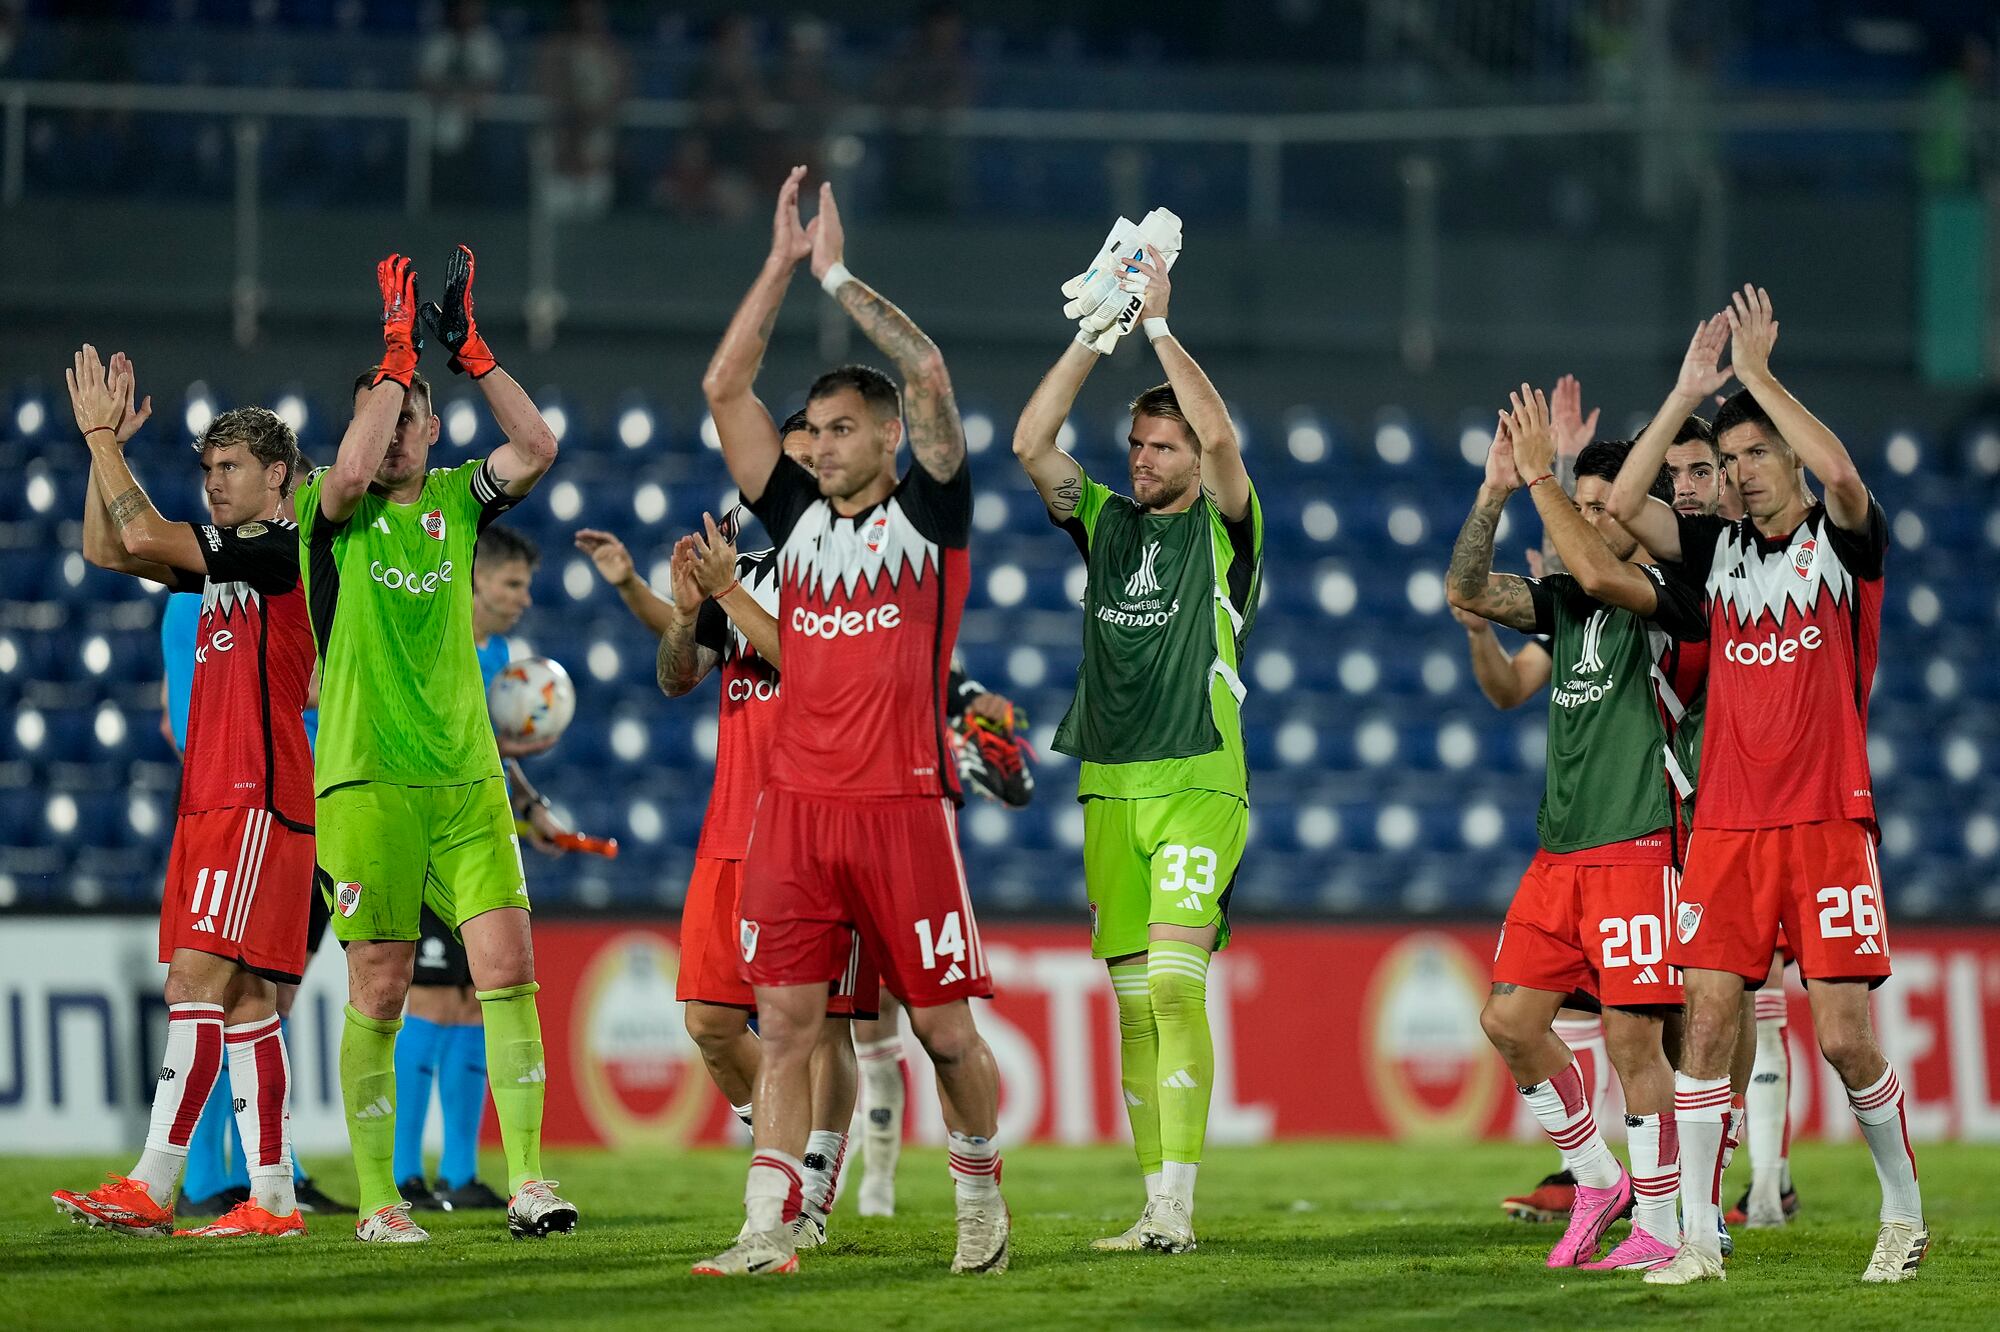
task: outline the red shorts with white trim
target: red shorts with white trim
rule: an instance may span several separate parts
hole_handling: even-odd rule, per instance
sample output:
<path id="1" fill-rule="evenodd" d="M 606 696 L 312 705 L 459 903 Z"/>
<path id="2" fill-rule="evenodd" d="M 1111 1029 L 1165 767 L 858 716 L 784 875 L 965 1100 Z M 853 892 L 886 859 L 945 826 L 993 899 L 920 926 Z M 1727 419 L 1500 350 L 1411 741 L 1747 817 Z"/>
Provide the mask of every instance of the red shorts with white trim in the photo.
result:
<path id="1" fill-rule="evenodd" d="M 236 960 L 244 967 L 279 982 L 297 982 L 305 969 L 315 867 L 315 835 L 289 828 L 264 809 L 220 809 L 181 814 L 177 819 L 162 903 L 159 960 L 168 962 L 176 949 L 189 949 Z"/>
<path id="2" fill-rule="evenodd" d="M 1541 853 L 1530 863 L 1507 913 L 1493 967 L 1493 981 L 1558 993 L 1577 993 L 1594 997 L 1605 1007 L 1679 1005 L 1684 999 L 1679 975 L 1666 961 L 1665 940 L 1675 901 L 1676 874 L 1671 866 L 1634 864 L 1590 865 Z"/>
<path id="3" fill-rule="evenodd" d="M 837 981 L 854 962 L 853 935 L 894 995 L 909 1007 L 935 1006 L 963 998 L 992 996 L 991 982 L 959 855 L 953 806 L 947 798 L 823 799 L 772 786 L 762 798 L 742 874 L 740 944 L 742 975 L 751 985 L 772 987 Z"/>
<path id="4" fill-rule="evenodd" d="M 1865 979 L 1877 984 L 1890 974 L 1889 937 L 1874 838 L 1868 826 L 1850 819 L 1753 830 L 1698 828 L 1691 839 L 1668 956 L 1676 966 L 1737 973 L 1752 989 L 1764 982 L 1781 941 L 1796 958 L 1804 979 Z"/>
<path id="5" fill-rule="evenodd" d="M 697 857 L 684 906 L 680 934 L 681 957 L 676 999 L 755 1011 L 754 992 L 741 973 L 739 905 L 742 861 Z M 880 978 L 858 935 L 852 935 L 849 955 L 829 995 L 827 1016 L 871 1020 L 879 1016 Z"/>

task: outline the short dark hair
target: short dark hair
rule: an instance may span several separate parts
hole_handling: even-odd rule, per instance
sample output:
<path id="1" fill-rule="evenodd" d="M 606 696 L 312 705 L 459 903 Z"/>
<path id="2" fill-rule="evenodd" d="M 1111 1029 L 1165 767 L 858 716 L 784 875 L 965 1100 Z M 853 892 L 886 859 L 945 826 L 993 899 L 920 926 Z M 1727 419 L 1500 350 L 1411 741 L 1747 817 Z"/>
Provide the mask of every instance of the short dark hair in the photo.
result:
<path id="1" fill-rule="evenodd" d="M 539 565 L 540 551 L 533 541 L 516 530 L 495 524 L 487 527 L 478 537 L 475 549 L 475 568 L 481 563 L 503 563 L 519 560 L 528 564 L 531 569 Z"/>
<path id="2" fill-rule="evenodd" d="M 848 364 L 822 373 L 810 386 L 807 397 L 809 403 L 849 388 L 856 391 L 872 411 L 882 419 L 898 418 L 901 414 L 900 393 L 894 381 L 880 370 L 862 364 Z"/>
<path id="3" fill-rule="evenodd" d="M 1597 477 L 1615 483 L 1621 469 L 1633 447 L 1633 441 L 1595 441 L 1585 447 L 1576 458 L 1575 475 L 1580 479 L 1586 476 Z M 1648 493 L 1655 498 L 1671 504 L 1674 496 L 1674 488 L 1670 473 L 1663 465 L 1651 482 Z"/>
<path id="4" fill-rule="evenodd" d="M 1678 428 L 1672 441 L 1674 445 L 1694 440 L 1713 445 L 1715 430 L 1707 420 L 1698 414 L 1690 414 Z"/>
<path id="5" fill-rule="evenodd" d="M 283 465 L 286 470 L 280 485 L 280 495 L 289 494 L 298 477 L 306 473 L 293 429 L 271 410 L 261 407 L 243 407 L 215 416 L 193 443 L 198 455 L 210 447 L 244 446 L 256 461 L 263 466 Z"/>
<path id="6" fill-rule="evenodd" d="M 434 415 L 435 399 L 431 384 L 420 372 L 412 371 L 410 388 L 422 394 L 427 405 L 433 408 Z M 358 393 L 373 386 L 384 368 L 378 363 L 356 377 L 352 391 Z"/>
<path id="7" fill-rule="evenodd" d="M 1129 409 L 1135 423 L 1139 416 L 1150 416 L 1173 420 L 1180 423 L 1198 453 L 1201 447 L 1199 437 L 1183 413 L 1173 387 L 1167 382 L 1145 390 L 1130 402 Z"/>
<path id="8" fill-rule="evenodd" d="M 781 440 L 792 433 L 809 430 L 810 426 L 806 411 L 802 408 L 790 414 L 779 427 L 778 433 Z"/>
<path id="9" fill-rule="evenodd" d="M 1746 424 L 1758 425 L 1773 439 L 1781 443 L 1785 442 L 1766 410 L 1748 389 L 1740 389 L 1721 404 L 1712 427 L 1719 444 L 1719 437 L 1732 428 Z"/>

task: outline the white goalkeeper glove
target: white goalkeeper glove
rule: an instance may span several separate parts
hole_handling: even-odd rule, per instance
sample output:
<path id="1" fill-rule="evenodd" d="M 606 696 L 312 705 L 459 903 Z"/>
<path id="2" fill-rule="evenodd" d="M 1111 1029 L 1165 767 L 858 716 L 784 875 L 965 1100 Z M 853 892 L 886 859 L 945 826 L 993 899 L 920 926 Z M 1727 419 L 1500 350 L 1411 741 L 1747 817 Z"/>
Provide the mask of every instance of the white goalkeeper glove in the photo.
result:
<path id="1" fill-rule="evenodd" d="M 1109 354 L 1121 337 L 1130 331 L 1140 317 L 1149 280 L 1130 266 L 1129 260 L 1144 257 L 1147 244 L 1160 253 L 1169 271 L 1181 250 L 1183 238 L 1180 219 L 1168 209 L 1155 208 L 1135 227 L 1122 217 L 1107 238 L 1104 252 L 1092 269 L 1065 284 L 1064 291 L 1073 297 L 1064 314 L 1079 320 L 1078 340 L 1101 354 Z M 1103 285 L 1107 275 L 1110 280 L 1108 289 Z"/>

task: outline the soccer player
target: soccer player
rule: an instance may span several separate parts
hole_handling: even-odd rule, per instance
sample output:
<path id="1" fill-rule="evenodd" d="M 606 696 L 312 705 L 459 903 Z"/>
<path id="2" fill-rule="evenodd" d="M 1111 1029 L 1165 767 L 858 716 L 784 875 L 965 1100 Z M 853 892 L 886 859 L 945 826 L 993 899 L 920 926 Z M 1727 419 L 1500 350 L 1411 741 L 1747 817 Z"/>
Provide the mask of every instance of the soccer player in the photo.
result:
<path id="1" fill-rule="evenodd" d="M 907 1073 L 898 1001 L 885 987 L 879 997 L 879 1018 L 854 1022 L 853 1037 L 861 1073 L 860 1113 L 862 1177 L 857 1199 L 860 1216 L 894 1216 L 896 1170 L 902 1142 L 907 1089 Z M 961 786 L 1013 808 L 1023 807 L 1031 800 L 1035 781 L 1027 760 L 1033 753 L 1018 732 L 1025 724 L 1010 701 L 971 678 L 955 656 L 947 689 L 951 741 Z"/>
<path id="2" fill-rule="evenodd" d="M 227 1068 L 218 1077 L 189 1140 L 179 1200 L 175 1209 L 177 1216 L 220 1216 L 251 1196 L 247 1166 L 237 1129 Z M 179 756 L 185 753 L 203 597 L 197 593 L 169 592 L 160 631 L 164 667 L 162 733 Z M 294 1196 L 302 1213 L 346 1211 L 322 1191 L 293 1154 Z M 308 888 L 309 920 L 305 958 L 315 956 L 326 931 L 330 911 L 316 888 Z M 299 990 L 295 984 L 278 985 L 277 1006 L 282 1034 L 289 1048 L 289 1015 Z M 309 681 L 302 720 L 310 748 L 316 731 L 317 680 Z M 301 477 L 311 470 L 310 462 L 301 455 L 296 471 Z M 282 513 L 291 519 L 291 496 L 286 496 Z"/>
<path id="3" fill-rule="evenodd" d="M 92 563 L 202 596 L 185 767 L 161 916 L 160 961 L 167 963 L 168 1035 L 144 1151 L 132 1170 L 87 1193 L 55 1192 L 58 1208 L 94 1225 L 138 1235 L 172 1231 L 175 1194 L 197 1118 L 227 1060 L 249 1173 L 250 1197 L 208 1225 L 175 1233 L 203 1238 L 297 1235 L 306 1229 L 295 1200 L 289 1129 L 289 1070 L 277 1009 L 277 983 L 298 981 L 304 969 L 314 850 L 310 755 L 302 722 L 312 658 L 295 531 L 281 509 L 295 478 L 298 449 L 291 429 L 265 408 L 241 408 L 215 417 L 197 442 L 211 522 L 200 526 L 164 520 L 130 471 L 122 447 L 150 413 L 150 401 L 134 409 L 134 370 L 121 353 L 108 372 L 87 344 L 67 374 L 72 403 L 92 459 L 84 526 L 84 554 Z"/>
<path id="4" fill-rule="evenodd" d="M 967 1001 L 992 989 L 954 834 L 957 785 L 945 738 L 941 699 L 967 587 L 972 492 L 962 431 L 943 354 L 909 319 L 844 266 L 844 231 L 831 187 L 822 185 L 811 231 L 798 218 L 799 166 L 779 191 L 771 251 L 711 362 L 703 384 L 732 477 L 778 546 L 783 684 L 769 777 L 743 867 L 741 957 L 757 1003 L 762 1046 L 754 1104 L 754 1154 L 745 1191 L 747 1227 L 736 1245 L 694 1267 L 696 1274 L 747 1275 L 796 1271 L 797 1257 L 781 1216 L 799 1190 L 810 1115 L 809 1061 L 823 1023 L 828 987 L 849 965 L 855 933 L 878 964 L 936 1068 L 958 1208 L 954 1272 L 1003 1272 L 1009 1263 L 1009 1216 L 999 1188 L 998 1072 Z M 904 391 L 877 369 L 849 365 L 819 376 L 806 395 L 816 471 L 785 458 L 777 432 L 753 390 L 754 376 L 795 266 L 809 256 L 813 275 L 902 374 Z M 914 463 L 900 479 L 894 464 L 907 428 Z"/>
<path id="5" fill-rule="evenodd" d="M 420 1242 L 428 1238 L 396 1190 L 394 1052 L 426 901 L 462 938 L 482 1011 L 493 1095 L 509 1172 L 508 1229 L 518 1237 L 571 1231 L 578 1215 L 541 1176 L 540 1137 L 546 1079 L 521 852 L 480 680 L 472 623 L 472 567 L 477 534 L 530 490 L 554 462 L 558 444 L 531 399 L 496 362 L 472 319 L 472 252 L 460 246 L 452 260 L 442 307 L 432 306 L 434 334 L 452 353 L 452 367 L 474 379 L 507 438 L 488 458 L 426 472 L 439 427 L 429 384 L 417 374 L 417 279 L 409 259 L 396 254 L 378 264 L 385 349 L 371 386 L 355 393 L 355 413 L 332 466 L 314 474 L 298 497 L 307 596 L 321 661 L 321 726 L 316 761 L 321 862 L 335 886 L 334 934 L 348 948 L 349 992 L 340 1057 L 343 1102 L 361 1191 L 357 1237 L 364 1242 Z"/>
<path id="6" fill-rule="evenodd" d="M 477 1153 L 488 1088 L 483 1019 L 472 985 L 465 947 L 428 904 L 424 909 L 403 1027 L 396 1042 L 397 1124 L 393 1167 L 400 1193 L 419 1210 L 499 1210 L 507 1202 L 477 1175 Z M 473 569 L 473 632 L 483 691 L 509 662 L 508 634 L 531 603 L 529 587 L 540 556 L 532 540 L 495 523 L 479 534 Z M 554 740 L 521 741 L 495 735 L 518 831 L 539 853 L 563 854 L 552 838 L 565 831 L 551 813 L 547 799 L 529 782 L 517 759 L 549 749 Z M 434 1085 L 440 1106 L 444 1138 L 435 1190 L 424 1181 L 422 1143 Z"/>
<path id="7" fill-rule="evenodd" d="M 1732 1101 L 1725 1141 L 1725 1159 L 1739 1140 L 1748 1142 L 1753 1182 L 1724 1218 L 1726 1224 L 1766 1228 L 1787 1224 L 1800 1206 L 1787 1161 L 1790 1136 L 1788 1014 L 1782 978 L 1790 954 L 1781 946 L 1762 990 L 1744 995 L 1741 1027 L 1731 1065 Z M 1717 515 L 1732 523 L 1743 516 L 1742 501 L 1722 464 L 1712 425 L 1699 415 L 1688 415 L 1665 453 L 1665 464 L 1674 484 L 1673 508 L 1684 516 Z M 1674 779 L 1681 792 L 1683 830 L 1691 824 L 1705 705 L 1705 687 L 1686 694 L 1687 709 L 1676 729 L 1673 751 L 1676 761 Z M 1712 357 L 1696 373 L 1716 377 Z M 1707 647 L 1702 646 L 1699 670 L 1705 684 Z M 1724 1240 L 1725 1257 L 1732 1246 Z M 1715 378 L 1717 388 L 1727 379 Z"/>
<path id="8" fill-rule="evenodd" d="M 753 1124 L 752 1097 L 759 1061 L 754 992 L 740 974 L 741 870 L 759 797 L 765 785 L 780 693 L 776 551 L 736 552 L 733 516 L 719 526 L 705 513 L 705 531 L 677 540 L 670 560 L 673 600 L 659 598 L 637 574 L 628 550 L 610 533 L 585 529 L 576 541 L 638 619 L 659 635 L 657 681 L 668 698 L 685 696 L 713 671 L 720 674 L 716 776 L 683 909 L 677 999 L 713 1082 L 746 1127 Z M 786 1208 L 796 1248 L 823 1244 L 845 1154 L 856 1094 L 856 1056 L 845 1026 L 827 1023 L 811 1058 L 812 1112 L 797 1209 Z M 827 998 L 828 1017 L 855 1019 L 857 1006 L 873 1011 L 874 969 L 860 958 Z M 778 428 L 785 455 L 811 469 L 812 435 L 801 410 Z"/>
<path id="9" fill-rule="evenodd" d="M 1533 635 L 1511 657 L 1499 644 L 1492 621 L 1452 605 L 1449 612 L 1467 630 L 1469 659 L 1475 679 L 1491 704 L 1504 711 L 1519 707 L 1548 684 L 1552 669 L 1551 642 L 1546 635 Z M 1566 1007 L 1559 1010 L 1552 1026 L 1556 1036 L 1573 1051 L 1587 1089 L 1593 1114 L 1601 1112 L 1612 1074 L 1601 1016 L 1595 1012 Z M 1581 410 L 1581 383 L 1571 374 L 1560 378 L 1549 400 L 1556 432 L 1556 458 L 1558 475 L 1573 487 L 1576 457 L 1591 443 L 1600 411 L 1594 408 L 1586 419 Z M 1529 1223 L 1568 1222 L 1575 1191 L 1575 1179 L 1559 1161 L 1559 1169 L 1544 1177 L 1528 1192 L 1503 1198 L 1500 1207 L 1511 1218 Z M 1542 546 L 1526 551 L 1531 578 L 1566 572 L 1556 549 L 1546 535 Z"/>
<path id="10" fill-rule="evenodd" d="M 1891 972 L 1866 743 L 1866 707 L 1875 669 L 1888 535 L 1886 518 L 1838 437 L 1784 389 L 1768 364 L 1778 329 L 1766 291 L 1745 286 L 1726 310 L 1697 330 L 1675 388 L 1628 460 L 1612 499 L 1615 515 L 1641 542 L 1707 588 L 1711 641 L 1707 712 L 1695 822 L 1667 960 L 1684 970 L 1688 1019 L 1675 1096 L 1683 1146 L 1684 1244 L 1670 1266 L 1646 1274 L 1649 1282 L 1674 1285 L 1723 1277 L 1714 1240 L 1730 1062 L 1739 1033 L 1740 994 L 1767 983 L 1780 925 L 1804 977 L 1821 1051 L 1841 1079 L 1874 1161 L 1883 1196 L 1877 1244 L 1862 1279 L 1899 1282 L 1914 1273 L 1930 1245 L 1898 1080 L 1875 1040 L 1867 996 Z M 1724 466 L 1743 500 L 1745 518 L 1689 517 L 1648 501 L 1636 481 L 1662 459 L 1674 428 L 1726 374 L 1714 367 L 1726 335 L 1740 389 L 1718 412 L 1714 430 Z M 1825 489 L 1821 500 L 1808 489 L 1808 470 Z"/>
<path id="11" fill-rule="evenodd" d="M 1097 1249 L 1192 1251 L 1195 1178 L 1203 1148 L 1214 1073 L 1205 988 L 1211 954 L 1228 943 L 1227 903 L 1248 834 L 1247 771 L 1241 732 L 1241 650 L 1257 608 L 1263 531 L 1260 505 L 1243 462 L 1235 428 L 1216 388 L 1167 326 L 1171 287 L 1164 258 L 1150 247 L 1127 266 L 1144 280 L 1143 328 L 1168 379 L 1133 399 L 1128 447 L 1129 498 L 1115 494 L 1056 446 L 1058 431 L 1099 356 L 1081 332 L 1038 386 L 1017 422 L 1013 448 L 1056 524 L 1072 538 L 1088 567 L 1082 659 L 1074 702 L 1056 732 L 1054 747 L 1081 760 L 1078 793 L 1085 817 L 1084 868 L 1091 913 L 1093 956 L 1106 962 L 1118 1010 L 1124 1096 L 1148 1202 L 1137 1222 L 1120 1235 L 1095 1241 Z"/>
<path id="12" fill-rule="evenodd" d="M 1678 1242 L 1672 1075 L 1663 1040 L 1663 1020 L 1682 995 L 1661 954 L 1673 899 L 1673 810 L 1664 762 L 1667 728 L 1652 682 L 1664 638 L 1697 639 L 1705 632 L 1698 591 L 1665 575 L 1609 518 L 1604 501 L 1630 445 L 1595 442 L 1577 458 L 1576 497 L 1564 494 L 1552 469 L 1553 443 L 1542 395 L 1524 385 L 1503 414 L 1479 496 L 1458 537 L 1446 583 L 1451 603 L 1522 631 L 1550 634 L 1553 668 L 1546 781 L 1538 823 L 1541 846 L 1506 914 L 1482 1025 L 1577 1182 L 1569 1225 L 1547 1260 L 1550 1267 L 1645 1268 L 1671 1260 Z M 1625 1091 L 1631 1174 L 1622 1169 L 1598 1130 L 1573 1053 L 1552 1031 L 1554 1017 L 1570 993 L 1586 993 L 1602 1005 L 1607 1050 Z M 1533 580 L 1491 573 L 1493 535 L 1507 498 L 1525 484 L 1570 573 Z M 1630 1204 L 1632 1232 L 1601 1261 L 1593 1261 L 1599 1242 Z"/>

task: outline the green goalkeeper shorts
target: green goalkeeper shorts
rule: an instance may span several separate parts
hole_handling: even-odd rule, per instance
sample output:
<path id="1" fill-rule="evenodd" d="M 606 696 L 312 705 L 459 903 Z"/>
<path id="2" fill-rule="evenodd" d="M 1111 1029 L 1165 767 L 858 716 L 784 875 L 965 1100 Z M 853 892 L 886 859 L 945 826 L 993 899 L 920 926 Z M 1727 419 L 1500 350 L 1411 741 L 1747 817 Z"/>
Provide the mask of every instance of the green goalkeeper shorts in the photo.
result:
<path id="1" fill-rule="evenodd" d="M 1085 824 L 1084 855 L 1086 885 L 1091 914 L 1093 956 L 1101 959 L 1141 953 L 1148 948 L 1149 926 L 1157 924 L 1190 928 L 1217 927 L 1216 950 L 1223 948 L 1230 934 L 1225 910 L 1248 835 L 1247 805 L 1232 794 L 1189 789 L 1168 795 L 1131 799 L 1093 797 L 1083 800 Z"/>
<path id="2" fill-rule="evenodd" d="M 455 931 L 474 916 L 502 907 L 529 908 L 520 848 L 504 778 L 496 776 L 469 784 L 422 787 L 355 781 L 320 794 L 316 804 L 318 860 L 331 884 L 332 932 L 341 941 L 418 940 L 425 903 Z"/>

